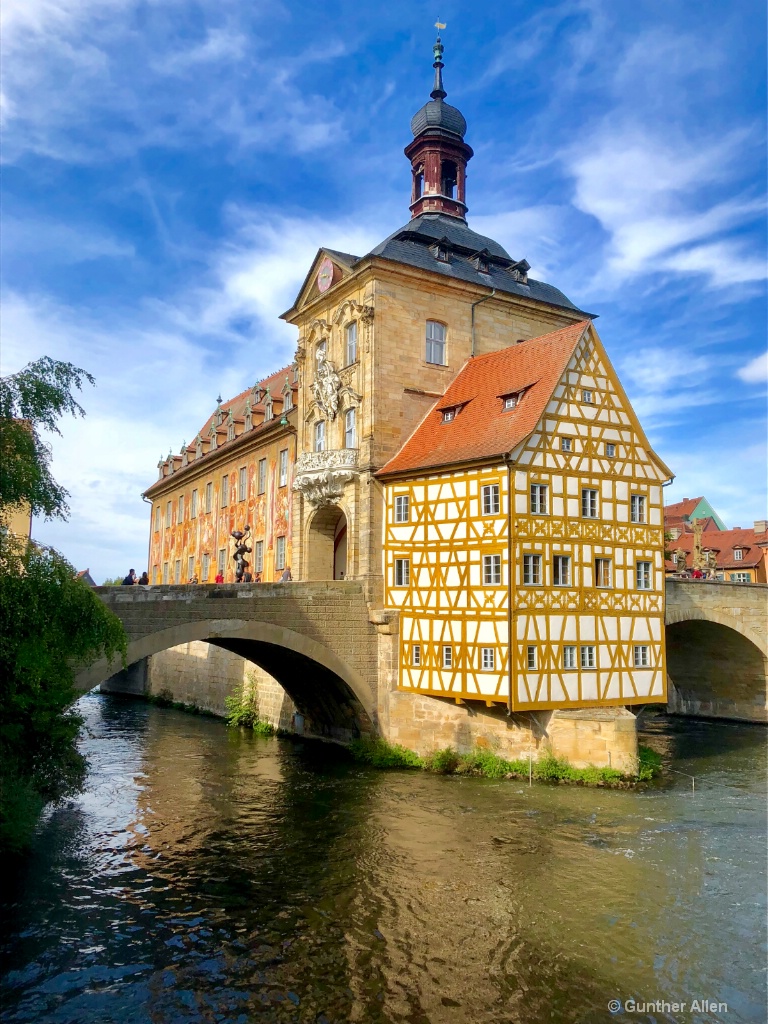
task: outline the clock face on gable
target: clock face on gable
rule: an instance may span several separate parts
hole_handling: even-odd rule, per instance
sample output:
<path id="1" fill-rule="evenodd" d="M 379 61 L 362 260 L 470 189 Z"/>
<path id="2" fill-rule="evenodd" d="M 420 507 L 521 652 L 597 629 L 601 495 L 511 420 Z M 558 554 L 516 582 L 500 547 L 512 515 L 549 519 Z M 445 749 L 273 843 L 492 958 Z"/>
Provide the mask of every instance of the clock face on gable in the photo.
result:
<path id="1" fill-rule="evenodd" d="M 321 293 L 327 291 L 332 284 L 334 271 L 334 265 L 330 259 L 326 256 L 320 265 L 316 278 L 317 287 Z"/>

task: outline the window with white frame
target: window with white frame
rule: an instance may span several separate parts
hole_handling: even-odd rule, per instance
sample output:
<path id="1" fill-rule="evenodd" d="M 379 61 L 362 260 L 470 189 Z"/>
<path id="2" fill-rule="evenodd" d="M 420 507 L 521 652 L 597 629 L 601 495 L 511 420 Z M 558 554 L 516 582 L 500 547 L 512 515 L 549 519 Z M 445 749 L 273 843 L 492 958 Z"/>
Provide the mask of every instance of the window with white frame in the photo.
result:
<path id="1" fill-rule="evenodd" d="M 285 536 L 280 536 L 276 538 L 275 553 L 275 570 L 283 570 L 286 566 L 286 540 Z"/>
<path id="2" fill-rule="evenodd" d="M 581 514 L 583 518 L 598 518 L 598 490 L 591 488 L 583 488 L 581 492 Z"/>
<path id="3" fill-rule="evenodd" d="M 164 585 L 167 585 L 169 581 L 169 563 L 164 561 L 163 566 L 162 581 Z"/>
<path id="4" fill-rule="evenodd" d="M 448 645 L 444 645 L 442 648 L 442 664 L 443 668 L 451 668 L 453 664 L 453 651 L 452 647 Z"/>
<path id="5" fill-rule="evenodd" d="M 292 390 L 289 388 L 287 388 L 284 393 L 283 408 L 283 413 L 290 411 L 293 407 L 293 401 Z"/>
<path id="6" fill-rule="evenodd" d="M 540 515 L 548 513 L 548 489 L 547 485 L 539 484 L 530 484 L 530 508 L 531 514 L 538 514 Z"/>
<path id="7" fill-rule="evenodd" d="M 265 403 L 265 409 L 264 422 L 271 421 L 274 417 L 274 412 L 273 401 L 272 397 L 268 393 Z"/>
<path id="8" fill-rule="evenodd" d="M 404 587 L 409 586 L 410 580 L 410 560 L 406 558 L 397 558 L 394 562 L 394 586 L 399 587 Z"/>
<path id="9" fill-rule="evenodd" d="M 345 328 L 346 354 L 346 365 L 356 362 L 357 358 L 357 350 L 358 328 L 357 322 L 352 322 Z"/>
<path id="10" fill-rule="evenodd" d="M 567 587 L 571 585 L 571 560 L 570 556 L 560 555 L 555 555 L 553 559 L 553 585 L 558 586 Z"/>
<path id="11" fill-rule="evenodd" d="M 486 671 L 491 671 L 495 669 L 495 649 L 492 647 L 481 647 L 481 661 L 482 669 Z"/>
<path id="12" fill-rule="evenodd" d="M 256 542 L 254 549 L 254 571 L 262 574 L 264 566 L 264 543 L 262 539 Z"/>
<path id="13" fill-rule="evenodd" d="M 742 571 L 740 572 L 733 572 L 729 574 L 730 582 L 747 583 L 751 583 L 751 573 Z"/>
<path id="14" fill-rule="evenodd" d="M 560 445 L 561 451 L 566 452 L 572 452 L 572 439 L 568 437 L 563 437 L 559 440 L 561 441 Z"/>
<path id="15" fill-rule="evenodd" d="M 442 411 L 442 423 L 448 423 L 452 422 L 455 418 L 456 414 L 456 408 L 451 408 Z"/>
<path id="16" fill-rule="evenodd" d="M 523 585 L 541 585 L 542 579 L 542 573 L 541 569 L 542 563 L 542 556 L 539 554 L 523 554 Z"/>
<path id="17" fill-rule="evenodd" d="M 226 549 L 223 548 L 218 550 L 217 567 L 217 573 L 223 576 L 225 572 L 226 564 Z"/>
<path id="18" fill-rule="evenodd" d="M 221 506 L 225 508 L 228 504 L 229 498 L 229 475 L 224 475 L 221 480 L 220 497 Z"/>
<path id="19" fill-rule="evenodd" d="M 582 394 L 582 402 L 588 404 L 593 404 L 594 398 L 593 391 L 590 389 L 582 389 L 581 396 Z"/>
<path id="20" fill-rule="evenodd" d="M 193 488 L 191 499 L 190 518 L 195 519 L 198 513 L 198 490 Z"/>
<path id="21" fill-rule="evenodd" d="M 649 561 L 641 560 L 636 562 L 636 570 L 635 577 L 637 590 L 652 590 L 652 563 Z"/>
<path id="22" fill-rule="evenodd" d="M 612 585 L 612 566 L 611 559 L 599 557 L 595 559 L 595 586 L 602 588 L 610 588 Z"/>
<path id="23" fill-rule="evenodd" d="M 630 498 L 630 519 L 632 523 L 637 523 L 642 524 L 646 523 L 646 499 L 644 495 L 632 494 Z"/>
<path id="24" fill-rule="evenodd" d="M 172 523 L 172 501 L 168 501 L 166 507 L 166 514 L 165 525 L 166 529 L 170 528 Z"/>
<path id="25" fill-rule="evenodd" d="M 174 567 L 174 582 L 177 586 L 181 581 L 181 559 L 176 559 Z"/>
<path id="26" fill-rule="evenodd" d="M 267 468 L 267 461 L 265 458 L 258 461 L 258 494 L 264 494 L 266 490 Z"/>
<path id="27" fill-rule="evenodd" d="M 356 447 L 356 411 L 353 407 L 345 412 L 345 448 L 352 449 Z"/>
<path id="28" fill-rule="evenodd" d="M 576 654 L 577 650 L 575 645 L 565 645 L 563 648 L 563 668 L 566 670 L 575 670 L 577 667 L 577 658 Z"/>
<path id="29" fill-rule="evenodd" d="M 734 560 L 743 560 L 743 549 L 739 548 L 736 548 L 733 550 Z"/>
<path id="30" fill-rule="evenodd" d="M 325 420 L 320 420 L 315 423 L 314 430 L 314 452 L 320 452 L 325 450 Z"/>
<path id="31" fill-rule="evenodd" d="M 206 484 L 205 501 L 205 507 L 206 513 L 210 513 L 212 511 L 213 499 L 213 486 L 211 481 Z"/>
<path id="32" fill-rule="evenodd" d="M 288 480 L 288 450 L 284 449 L 279 452 L 279 486 L 282 487 L 287 486 Z"/>
<path id="33" fill-rule="evenodd" d="M 188 579 L 191 580 L 194 575 L 195 561 L 194 556 L 188 556 Z"/>
<path id="34" fill-rule="evenodd" d="M 497 554 L 483 555 L 483 581 L 484 585 L 500 585 L 501 581 L 501 556 Z"/>
<path id="35" fill-rule="evenodd" d="M 155 532 L 160 531 L 161 523 L 161 509 L 159 505 L 155 507 L 154 528 Z"/>
<path id="36" fill-rule="evenodd" d="M 616 447 L 614 443 L 606 443 L 605 448 L 605 453 L 608 458 L 614 458 L 616 453 Z"/>
<path id="37" fill-rule="evenodd" d="M 596 667 L 596 649 L 594 645 L 582 645 L 580 649 L 580 664 L 582 669 L 591 669 Z"/>
<path id="38" fill-rule="evenodd" d="M 394 510 L 394 519 L 395 523 L 409 523 L 409 510 L 410 504 L 408 495 L 399 495 L 395 497 Z"/>
<path id="39" fill-rule="evenodd" d="M 515 409 L 521 396 L 522 395 L 516 394 L 504 396 L 502 405 L 503 411 L 509 411 Z"/>
<path id="40" fill-rule="evenodd" d="M 411 662 L 413 666 L 417 666 L 421 665 L 421 648 L 420 644 L 413 644 L 411 650 Z"/>
<path id="41" fill-rule="evenodd" d="M 535 670 L 537 667 L 537 648 L 532 645 L 528 645 L 526 649 L 526 666 L 528 670 Z"/>
<path id="42" fill-rule="evenodd" d="M 500 508 L 500 489 L 498 484 L 482 486 L 482 514 L 486 516 L 499 514 Z"/>
<path id="43" fill-rule="evenodd" d="M 426 322 L 426 362 L 439 365 L 446 365 L 446 328 L 444 324 L 432 320 Z"/>
<path id="44" fill-rule="evenodd" d="M 207 582 L 209 578 L 210 566 L 210 557 L 208 553 L 204 553 L 202 557 L 201 576 L 201 582 Z"/>
<path id="45" fill-rule="evenodd" d="M 179 495 L 177 503 L 177 524 L 182 524 L 184 519 L 184 495 Z"/>
<path id="46" fill-rule="evenodd" d="M 650 664 L 650 650 L 648 645 L 634 645 L 633 663 L 635 667 L 648 667 Z"/>
<path id="47" fill-rule="evenodd" d="M 241 467 L 239 471 L 238 494 L 238 501 L 245 501 L 247 497 L 247 467 Z"/>

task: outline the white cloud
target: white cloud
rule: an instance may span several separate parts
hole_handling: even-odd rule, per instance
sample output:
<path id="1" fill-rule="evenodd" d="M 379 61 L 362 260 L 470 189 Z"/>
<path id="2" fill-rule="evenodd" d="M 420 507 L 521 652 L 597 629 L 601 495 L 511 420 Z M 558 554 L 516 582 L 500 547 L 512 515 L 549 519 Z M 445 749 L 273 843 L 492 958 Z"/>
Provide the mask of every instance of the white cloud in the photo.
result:
<path id="1" fill-rule="evenodd" d="M 764 352 L 753 359 L 737 371 L 738 378 L 747 383 L 765 383 L 768 379 L 768 352 Z"/>

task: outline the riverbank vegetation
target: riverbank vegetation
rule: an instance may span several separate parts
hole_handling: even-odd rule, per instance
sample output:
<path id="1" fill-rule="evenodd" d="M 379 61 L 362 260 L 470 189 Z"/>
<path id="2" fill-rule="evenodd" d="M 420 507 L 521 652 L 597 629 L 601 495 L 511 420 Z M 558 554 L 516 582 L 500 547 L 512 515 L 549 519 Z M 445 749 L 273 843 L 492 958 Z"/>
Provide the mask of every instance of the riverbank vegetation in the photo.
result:
<path id="1" fill-rule="evenodd" d="M 242 683 L 231 696 L 225 698 L 225 704 L 227 711 L 226 720 L 227 726 L 248 729 L 261 736 L 272 736 L 278 732 L 273 725 L 259 716 L 258 698 L 256 688 L 249 677 L 247 682 Z"/>
<path id="2" fill-rule="evenodd" d="M 87 766 L 76 745 L 82 719 L 71 709 L 77 694 L 74 687 L 75 670 L 102 656 L 123 665 L 127 643 L 121 622 L 98 599 L 89 586 L 77 578 L 76 569 L 58 552 L 10 532 L 15 512 L 51 519 L 67 519 L 67 491 L 53 479 L 50 470 L 51 452 L 40 431 L 58 432 L 57 420 L 66 413 L 76 416 L 85 414 L 71 393 L 94 378 L 71 364 L 44 358 L 0 381 L 0 680 L 0 852 L 21 852 L 30 842 L 36 821 L 45 804 L 73 794 L 81 789 Z"/>
<path id="3" fill-rule="evenodd" d="M 365 738 L 354 741 L 349 747 L 354 759 L 377 768 L 419 769 L 435 773 L 479 776 L 495 779 L 527 779 L 531 777 L 537 781 L 574 783 L 583 785 L 620 787 L 651 780 L 661 772 L 661 757 L 649 747 L 640 747 L 637 773 L 628 773 L 615 768 L 591 766 L 576 768 L 564 760 L 547 754 L 531 761 L 527 758 L 507 760 L 490 750 L 478 748 L 469 753 L 460 753 L 451 748 L 436 751 L 423 757 L 404 747 L 391 744 L 380 738 Z"/>

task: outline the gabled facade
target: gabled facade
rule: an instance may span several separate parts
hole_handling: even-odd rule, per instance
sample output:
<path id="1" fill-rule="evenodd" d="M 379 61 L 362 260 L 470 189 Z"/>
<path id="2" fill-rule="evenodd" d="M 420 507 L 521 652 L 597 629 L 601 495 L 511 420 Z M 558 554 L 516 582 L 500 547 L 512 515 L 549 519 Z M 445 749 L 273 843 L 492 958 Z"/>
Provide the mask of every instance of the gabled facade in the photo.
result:
<path id="1" fill-rule="evenodd" d="M 713 529 L 722 531 L 728 528 L 705 497 L 701 496 L 693 499 L 685 498 L 679 502 L 667 505 L 664 507 L 665 525 L 666 530 L 675 538 L 681 534 L 691 530 L 691 524 L 696 520 L 704 520 L 704 530 Z"/>
<path id="2" fill-rule="evenodd" d="M 665 701 L 663 484 L 672 474 L 651 450 L 592 324 L 584 322 L 468 362 L 399 452 L 377 476 L 385 483 L 385 602 L 400 611 L 400 689 L 423 694 L 506 704 L 513 711 L 633 704 Z"/>

